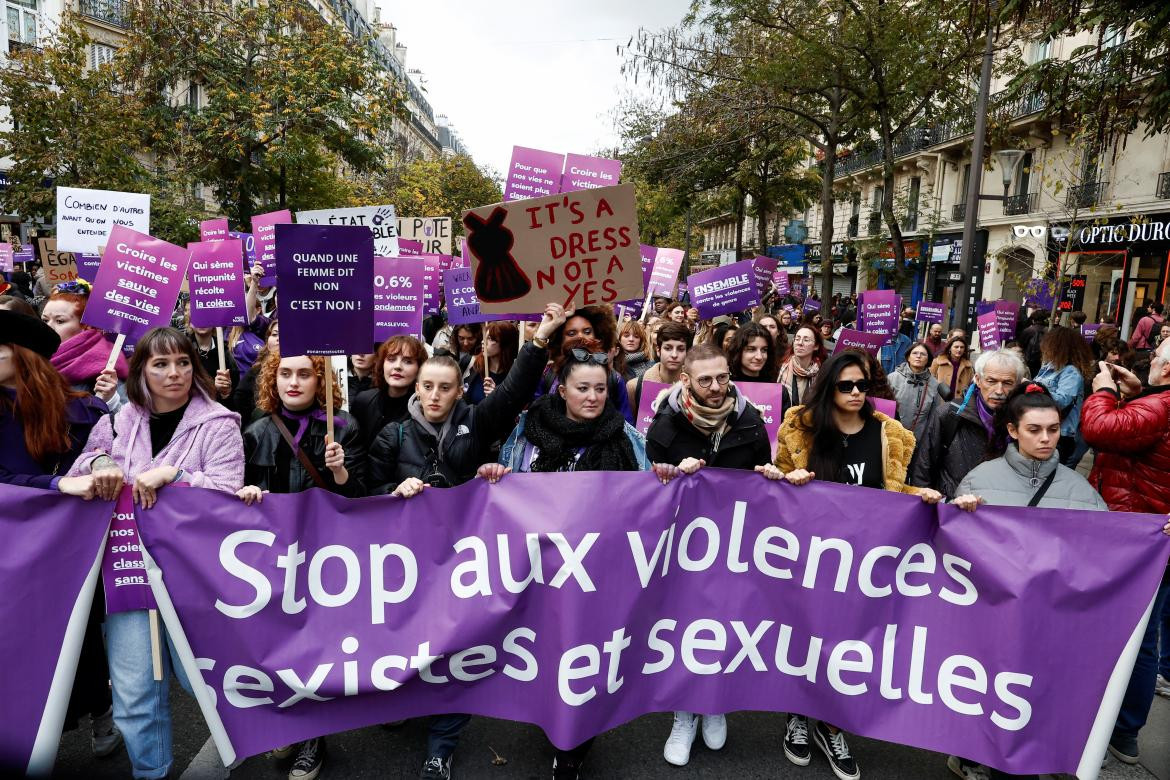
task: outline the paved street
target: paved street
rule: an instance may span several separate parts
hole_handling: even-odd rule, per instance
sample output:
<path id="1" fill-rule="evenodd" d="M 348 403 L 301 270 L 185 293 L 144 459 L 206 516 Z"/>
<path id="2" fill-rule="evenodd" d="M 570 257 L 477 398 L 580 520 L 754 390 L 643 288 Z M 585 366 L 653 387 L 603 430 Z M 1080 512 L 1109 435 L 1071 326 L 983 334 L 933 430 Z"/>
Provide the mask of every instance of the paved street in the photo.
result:
<path id="1" fill-rule="evenodd" d="M 824 758 L 816 752 L 809 768 L 794 767 L 784 758 L 779 744 L 784 721 L 782 714 L 752 712 L 729 715 L 729 741 L 719 754 L 710 752 L 697 740 L 690 765 L 680 770 L 663 762 L 661 749 L 670 727 L 669 714 L 648 715 L 598 738 L 589 760 L 586 778 L 755 778 L 829 780 L 833 777 Z M 476 717 L 464 734 L 453 766 L 457 777 L 505 780 L 549 777 L 552 753 L 539 730 L 532 726 Z M 329 755 L 321 778 L 415 778 L 423 758 L 427 722 L 420 718 L 393 730 L 379 727 L 356 730 L 329 739 Z M 955 777 L 946 769 L 944 756 L 926 751 L 855 737 L 851 742 L 866 780 L 944 780 Z M 1150 768 L 1124 766 L 1111 759 L 1101 777 L 1105 780 L 1170 780 L 1170 702 L 1158 698 L 1149 724 L 1143 732 L 1143 760 Z M 55 777 L 94 780 L 129 777 L 129 765 L 123 750 L 103 761 L 89 756 L 88 732 L 72 731 L 63 738 Z M 209 736 L 192 698 L 175 685 L 171 701 L 174 706 L 176 775 L 186 770 Z M 230 775 L 235 780 L 276 780 L 287 776 L 287 765 L 262 756 L 248 759 Z M 495 753 L 507 761 L 503 765 L 492 764 Z M 183 777 L 187 780 L 209 776 L 191 772 Z"/>

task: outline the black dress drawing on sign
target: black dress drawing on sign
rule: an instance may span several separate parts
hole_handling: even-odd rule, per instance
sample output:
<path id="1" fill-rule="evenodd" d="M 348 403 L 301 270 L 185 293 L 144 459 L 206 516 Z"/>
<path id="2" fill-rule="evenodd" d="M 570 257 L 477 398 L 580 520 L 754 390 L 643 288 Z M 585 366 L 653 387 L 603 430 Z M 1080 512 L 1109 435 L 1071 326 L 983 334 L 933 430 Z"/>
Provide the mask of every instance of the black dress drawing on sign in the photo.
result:
<path id="1" fill-rule="evenodd" d="M 479 262 L 475 275 L 474 285 L 478 299 L 483 302 L 500 302 L 518 299 L 530 293 L 532 283 L 509 252 L 515 243 L 513 233 L 502 225 L 508 213 L 503 207 L 496 207 L 486 220 L 469 211 L 463 218 L 463 222 L 468 231 L 465 239 Z"/>

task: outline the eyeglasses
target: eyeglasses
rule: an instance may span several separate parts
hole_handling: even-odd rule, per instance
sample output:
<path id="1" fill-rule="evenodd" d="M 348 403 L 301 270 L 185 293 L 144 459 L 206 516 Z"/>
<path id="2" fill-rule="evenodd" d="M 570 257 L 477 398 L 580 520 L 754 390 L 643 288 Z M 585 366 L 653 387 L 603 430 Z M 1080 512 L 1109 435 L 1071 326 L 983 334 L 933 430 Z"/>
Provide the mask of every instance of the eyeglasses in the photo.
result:
<path id="1" fill-rule="evenodd" d="M 695 379 L 696 384 L 703 389 L 709 389 L 713 382 L 717 382 L 720 386 L 727 386 L 730 380 L 730 373 L 721 373 L 714 376 L 702 376 Z"/>
<path id="2" fill-rule="evenodd" d="M 861 380 L 840 380 L 835 383 L 835 387 L 838 392 L 844 394 L 851 394 L 855 389 L 864 394 L 868 392 L 872 385 L 871 381 L 866 378 Z"/>
<path id="3" fill-rule="evenodd" d="M 608 354 L 603 352 L 591 353 L 584 349 L 580 348 L 573 348 L 570 352 L 571 357 L 577 362 L 584 363 L 592 362 L 604 366 L 608 363 Z"/>

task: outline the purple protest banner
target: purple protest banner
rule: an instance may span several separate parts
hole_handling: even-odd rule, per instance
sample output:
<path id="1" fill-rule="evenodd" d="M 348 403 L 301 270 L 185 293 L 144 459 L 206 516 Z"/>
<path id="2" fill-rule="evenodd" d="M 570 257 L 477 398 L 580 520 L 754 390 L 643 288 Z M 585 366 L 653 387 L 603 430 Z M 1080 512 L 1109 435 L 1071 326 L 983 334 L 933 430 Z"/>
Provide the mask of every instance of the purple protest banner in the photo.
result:
<path id="1" fill-rule="evenodd" d="M 403 257 L 418 257 L 423 255 L 423 242 L 418 240 L 406 239 L 398 239 L 398 246 L 399 252 L 398 256 Z"/>
<path id="2" fill-rule="evenodd" d="M 190 257 L 188 250 L 130 229 L 120 224 L 115 224 L 110 231 L 109 240 L 93 285 L 93 289 L 82 317 L 83 324 L 125 336 L 131 343 L 135 342 L 153 328 L 169 325 Z"/>
<path id="3" fill-rule="evenodd" d="M 1029 307 L 1051 310 L 1057 290 L 1058 284 L 1056 280 L 1052 280 L 1034 277 L 1025 284 L 1024 291 L 1024 301 Z"/>
<path id="4" fill-rule="evenodd" d="M 244 326 L 248 324 L 245 295 L 243 255 L 242 242 L 235 239 L 220 239 L 193 243 L 188 245 L 191 255 L 189 270 L 190 308 L 190 320 L 193 327 L 221 327 Z"/>
<path id="5" fill-rule="evenodd" d="M 377 497 L 355 501 L 321 490 L 271 495 L 249 508 L 227 492 L 165 492 L 139 519 L 149 577 L 166 625 L 224 762 L 318 735 L 434 713 L 462 712 L 536 723 L 563 749 L 650 711 L 796 711 L 861 735 L 968 758 L 1013 773 L 1089 773 L 1099 768 L 1170 547 L 1161 533 L 1164 516 L 983 506 L 972 515 L 950 505 L 928 506 L 916 496 L 816 481 L 801 488 L 742 471 L 705 469 L 664 486 L 650 473 L 590 472 L 507 475 L 498 485 L 475 479 L 456 488 L 428 490 L 410 500 Z"/>
<path id="6" fill-rule="evenodd" d="M 772 280 L 778 295 L 786 295 L 790 293 L 790 284 L 788 272 L 785 270 L 774 271 Z"/>
<path id="7" fill-rule="evenodd" d="M 1085 323 L 1081 325 L 1081 332 L 1083 336 L 1087 341 L 1092 342 L 1095 338 L 1103 323 Z"/>
<path id="8" fill-rule="evenodd" d="M 35 256 L 33 245 L 22 243 L 19 250 L 13 252 L 13 261 L 19 263 L 25 264 L 34 262 Z"/>
<path id="9" fill-rule="evenodd" d="M 144 609 L 154 609 L 156 605 L 146 577 L 131 485 L 125 485 L 117 498 L 103 550 L 101 567 L 106 609 L 107 614 Z"/>
<path id="10" fill-rule="evenodd" d="M 897 420 L 897 407 L 896 402 L 888 399 L 880 398 L 869 396 L 867 400 L 875 410 L 893 419 Z"/>
<path id="11" fill-rule="evenodd" d="M 998 324 L 996 311 L 993 310 L 977 315 L 977 323 L 981 350 L 994 350 L 999 348 L 1002 337 Z"/>
<path id="12" fill-rule="evenodd" d="M 14 258 L 15 252 L 12 245 L 7 242 L 0 242 L 0 272 L 11 273 L 14 269 Z"/>
<path id="13" fill-rule="evenodd" d="M 245 267 L 249 273 L 257 264 L 257 260 L 255 248 L 255 239 L 253 235 L 254 234 L 234 231 L 229 231 L 228 236 L 233 239 L 237 239 L 241 241 L 243 246 Z"/>
<path id="14" fill-rule="evenodd" d="M 694 274 L 687 278 L 693 306 L 698 309 L 701 319 L 709 319 L 722 314 L 739 312 L 759 304 L 759 297 L 755 274 L 750 261 L 741 261 Z"/>
<path id="15" fill-rule="evenodd" d="M 763 256 L 757 256 L 750 261 L 756 276 L 757 288 L 758 295 L 762 300 L 766 293 L 770 290 L 772 279 L 779 262 L 778 258 Z"/>
<path id="16" fill-rule="evenodd" d="M 820 300 L 810 298 L 806 298 L 802 304 L 802 311 L 820 311 L 822 305 Z"/>
<path id="17" fill-rule="evenodd" d="M 542 315 L 528 314 L 489 314 L 481 311 L 475 291 L 470 268 L 454 268 L 443 273 L 443 288 L 447 309 L 447 322 L 452 325 L 508 320 L 533 321 L 540 321 Z"/>
<path id="18" fill-rule="evenodd" d="M 322 355 L 364 354 L 371 351 L 374 320 L 373 297 L 373 237 L 369 228 L 358 226 L 340 226 L 277 224 L 275 228 L 276 271 L 279 281 L 278 305 L 280 353 L 287 356 L 311 354 Z"/>
<path id="19" fill-rule="evenodd" d="M 1001 341 L 1013 340 L 1015 336 L 1020 304 L 1016 302 L 1001 299 L 995 302 L 995 310 Z"/>
<path id="20" fill-rule="evenodd" d="M 275 254 L 275 225 L 280 224 L 291 224 L 293 220 L 289 209 L 253 216 L 251 222 L 255 245 L 255 260 L 263 269 L 262 285 L 271 286 L 276 283 Z"/>
<path id="21" fill-rule="evenodd" d="M 227 218 L 217 218 L 215 219 L 200 221 L 200 233 L 201 241 L 211 241 L 228 239 L 230 230 L 229 223 Z"/>
<path id="22" fill-rule="evenodd" d="M 566 192 L 612 186 L 618 184 L 622 165 L 621 161 L 617 160 L 570 153 L 564 159 L 564 171 L 560 178 L 560 192 Z"/>
<path id="23" fill-rule="evenodd" d="M 880 348 L 890 341 L 890 336 L 886 334 L 863 332 L 854 329 L 844 328 L 837 339 L 833 352 L 835 354 L 849 348 L 855 348 L 863 350 L 875 356 Z"/>
<path id="24" fill-rule="evenodd" d="M 646 280 L 647 293 L 653 296 L 673 297 L 685 254 L 682 249 L 646 247 L 654 250 L 654 258 L 649 276 Z"/>
<path id="25" fill-rule="evenodd" d="M 640 433 L 645 436 L 657 412 L 656 402 L 661 392 L 671 386 L 665 383 L 643 380 L 635 427 Z"/>
<path id="26" fill-rule="evenodd" d="M 777 444 L 777 436 L 783 417 L 782 401 L 784 388 L 782 384 L 759 382 L 736 381 L 735 386 L 744 396 L 751 403 L 758 409 L 763 420 L 770 444 L 773 458 L 776 454 Z"/>
<path id="27" fill-rule="evenodd" d="M 88 281 L 92 284 L 96 277 L 101 264 L 101 255 L 84 253 L 74 253 L 77 269 L 78 276 Z"/>
<path id="28" fill-rule="evenodd" d="M 978 316 L 995 310 L 995 301 L 985 300 L 981 300 L 976 303 L 976 312 Z"/>
<path id="29" fill-rule="evenodd" d="M 423 303 L 422 298 L 425 270 L 424 265 L 417 260 L 408 258 L 392 258 L 374 257 L 374 307 L 375 311 L 374 342 L 381 342 L 394 335 L 412 335 L 418 337 L 422 335 Z"/>
<path id="30" fill-rule="evenodd" d="M 518 146 L 514 146 L 508 172 L 504 194 L 504 201 L 536 198 L 559 193 L 565 155 Z"/>
<path id="31" fill-rule="evenodd" d="M 917 308 L 916 318 L 916 322 L 943 323 L 945 319 L 947 308 L 945 304 L 941 303 L 925 301 L 920 301 Z"/>
<path id="32" fill-rule="evenodd" d="M 894 290 L 869 290 L 861 293 L 858 297 L 858 329 L 866 332 L 892 336 L 898 326 L 900 296 Z"/>
<path id="33" fill-rule="evenodd" d="M 416 258 L 410 258 L 417 262 L 421 261 L 423 272 L 423 305 L 424 317 L 436 314 L 440 311 L 443 274 L 444 255 L 423 253 Z"/>
<path id="34" fill-rule="evenodd" d="M 98 578 L 104 538 L 110 519 L 113 501 L 71 499 L 57 492 L 0 484 L 0 588 L 5 595 L 0 601 L 0 625 L 7 627 L 0 634 L 0 692 L 0 776 L 49 776 L 58 752 L 73 681 Z"/>

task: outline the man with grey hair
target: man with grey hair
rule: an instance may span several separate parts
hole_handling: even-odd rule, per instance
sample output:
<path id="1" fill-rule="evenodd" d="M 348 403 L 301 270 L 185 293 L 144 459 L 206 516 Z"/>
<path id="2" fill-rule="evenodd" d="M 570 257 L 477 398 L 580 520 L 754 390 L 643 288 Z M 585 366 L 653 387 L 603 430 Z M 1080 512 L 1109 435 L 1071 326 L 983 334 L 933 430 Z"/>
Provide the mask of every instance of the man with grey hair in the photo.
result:
<path id="1" fill-rule="evenodd" d="M 1015 351 L 1002 349 L 994 351 L 985 351 L 976 359 L 974 381 L 964 397 L 952 403 L 937 406 L 917 444 L 910 468 L 910 485 L 937 489 L 949 499 L 955 498 L 955 490 L 969 471 L 987 459 L 992 441 L 994 412 L 1005 400 L 1014 387 L 1025 378 L 1026 366 Z"/>

